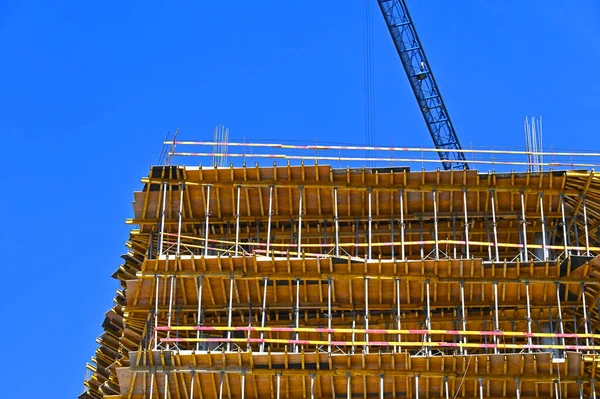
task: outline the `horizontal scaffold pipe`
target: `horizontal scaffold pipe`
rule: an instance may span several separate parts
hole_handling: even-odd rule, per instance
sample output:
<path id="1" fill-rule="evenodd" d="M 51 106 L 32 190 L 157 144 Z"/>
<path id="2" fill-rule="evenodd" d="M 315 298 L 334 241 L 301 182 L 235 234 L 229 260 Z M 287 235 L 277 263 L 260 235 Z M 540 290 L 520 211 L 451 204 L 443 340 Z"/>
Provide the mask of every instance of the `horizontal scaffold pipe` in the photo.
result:
<path id="1" fill-rule="evenodd" d="M 187 145 L 210 146 L 220 145 L 232 147 L 260 147 L 278 149 L 317 150 L 356 150 L 361 151 L 365 150 L 376 151 L 390 151 L 427 153 L 447 152 L 447 149 L 429 148 L 401 147 L 369 146 L 326 145 L 298 145 L 278 143 L 256 143 L 226 142 L 222 143 L 218 142 L 202 141 L 164 141 L 164 145 Z M 600 157 L 600 153 L 570 151 L 566 152 L 556 151 L 549 152 L 545 151 L 531 151 L 513 150 L 491 149 L 452 149 L 453 152 L 480 154 L 499 154 L 522 155 L 535 155 L 556 156 L 575 157 L 579 156 L 592 157 Z"/>
<path id="2" fill-rule="evenodd" d="M 433 240 L 423 240 L 421 241 L 394 241 L 371 243 L 339 243 L 339 247 L 365 247 L 369 246 L 378 247 L 384 247 L 399 246 L 403 244 L 407 246 L 434 245 L 437 241 Z M 506 248 L 513 248 L 522 249 L 526 245 L 514 243 L 498 243 L 483 241 L 475 241 L 469 240 L 469 245 Z M 550 245 L 528 244 L 527 249 L 543 249 L 564 250 L 565 246 L 561 245 Z M 591 251 L 600 251 L 600 247 L 571 246 L 567 246 L 566 249 L 573 251 L 584 251 L 588 249 Z M 336 243 L 318 244 L 303 243 L 302 247 L 323 248 L 334 248 Z M 451 245 L 466 245 L 466 241 L 456 240 L 439 239 L 436 243 Z M 208 243 L 234 245 L 235 241 L 212 239 L 208 239 Z M 266 243 L 254 242 L 240 242 L 237 244 L 255 247 L 266 247 Z M 271 246 L 287 248 L 295 248 L 298 244 L 270 243 Z M 198 237 L 182 235 L 181 238 L 190 239 L 203 243 L 206 239 L 202 237 Z M 184 244 L 190 247 L 204 248 L 205 246 L 201 244 Z M 177 237 L 177 234 L 171 233 L 164 233 L 164 235 Z M 176 244 L 176 242 L 169 242 L 165 241 L 165 243 Z"/>
<path id="3" fill-rule="evenodd" d="M 215 366 L 211 367 L 195 365 L 167 366 L 130 365 L 129 370 L 136 373 L 194 373 L 217 374 L 235 374 L 273 376 L 277 374 L 281 376 L 293 376 L 304 375 L 344 377 L 351 376 L 374 376 L 378 377 L 383 373 L 388 377 L 413 377 L 417 375 L 423 378 L 442 378 L 446 377 L 450 380 L 476 380 L 481 379 L 495 381 L 514 381 L 515 375 L 499 374 L 487 374 L 479 372 L 439 371 L 413 369 L 385 368 L 337 368 L 331 369 L 269 368 L 260 368 L 240 366 Z M 551 382 L 559 377 L 554 373 L 533 375 L 519 374 L 518 379 L 523 382 Z M 575 383 L 581 380 L 581 376 L 563 374 L 560 378 L 561 383 Z M 295 356 L 305 356 L 304 352 Z"/>
<path id="4" fill-rule="evenodd" d="M 515 320 L 513 312 L 518 311 L 523 313 L 516 322 L 526 322 L 525 315 L 525 307 L 522 301 L 502 301 L 499 305 L 503 312 L 507 311 L 512 314 L 508 316 L 500 316 L 500 320 L 505 321 Z M 482 308 L 488 308 L 492 306 L 489 301 L 470 301 L 465 304 L 465 308 L 479 315 Z M 546 315 L 541 314 L 535 319 L 549 321 L 547 300 L 538 303 L 533 303 L 530 308 Z M 293 312 L 294 303 L 289 302 L 278 302 L 268 306 L 270 310 L 282 312 Z M 327 309 L 327 303 L 303 303 L 301 313 L 307 312 L 311 313 L 316 309 Z M 442 309 L 455 310 L 458 305 L 455 301 L 441 303 L 431 302 L 430 309 Z M 122 306 L 124 312 L 147 312 L 155 307 L 151 305 Z M 225 303 L 217 305 L 203 305 L 203 311 L 217 314 L 227 311 Z M 338 310 L 342 310 L 350 313 L 357 308 L 354 303 L 345 303 L 333 302 L 332 306 Z M 370 310 L 377 311 L 391 312 L 390 303 L 369 303 Z M 402 303 L 403 311 L 423 311 L 423 303 Z M 177 305 L 177 312 L 197 312 L 197 304 Z M 581 301 L 570 301 L 561 303 L 566 311 L 568 306 L 570 311 L 581 305 Z M 248 302 L 235 304 L 235 310 L 247 310 L 252 307 Z M 456 316 L 449 320 L 437 315 L 431 322 L 456 321 Z M 415 318 L 404 315 L 401 320 L 416 323 Z M 158 310 L 162 312 L 168 309 L 168 305 L 159 305 Z M 489 320 L 489 310 L 487 318 L 479 318 L 472 316 L 475 320 Z M 418 319 L 422 323 L 422 317 Z"/>
<path id="5" fill-rule="evenodd" d="M 243 188 L 267 188 L 271 186 L 278 188 L 297 188 L 301 185 L 305 188 L 313 189 L 311 188 L 331 189 L 336 188 L 341 191 L 359 190 L 388 191 L 396 192 L 400 190 L 407 192 L 421 192 L 430 193 L 434 190 L 441 192 L 461 192 L 465 190 L 469 192 L 488 192 L 492 190 L 497 193 L 541 193 L 547 195 L 555 195 L 576 196 L 580 194 L 580 190 L 566 189 L 559 189 L 514 185 L 509 186 L 480 184 L 482 185 L 442 184 L 422 184 L 413 186 L 401 184 L 377 184 L 373 185 L 353 183 L 348 183 L 345 181 L 334 182 L 322 181 L 309 181 L 265 180 L 252 181 L 242 180 L 211 182 L 204 183 L 179 179 L 165 179 L 144 177 L 140 181 L 145 184 L 162 184 L 166 183 L 176 186 L 182 184 L 188 186 L 201 186 L 224 187 L 230 188 L 239 186 Z M 497 214 L 502 215 L 502 211 Z"/>
<path id="6" fill-rule="evenodd" d="M 465 162 L 461 160 L 445 160 L 430 158 L 406 158 L 384 157 L 358 157 L 336 156 L 321 156 L 299 155 L 273 154 L 263 154 L 225 153 L 203 152 L 173 152 L 172 156 L 191 157 L 201 157 L 238 158 L 251 159 L 255 158 L 272 159 L 297 160 L 308 161 L 331 161 L 368 162 L 384 162 L 388 163 L 392 162 L 405 163 L 432 163 L 439 164 L 444 162 L 457 163 Z M 600 167 L 600 164 L 593 163 L 557 162 L 545 162 L 535 163 L 518 161 L 514 160 L 508 161 L 476 160 L 468 161 L 473 164 L 520 166 L 526 166 L 563 167 L 571 167 L 594 168 Z"/>
<path id="7" fill-rule="evenodd" d="M 401 342 L 393 341 L 351 341 L 287 339 L 254 338 L 160 338 L 161 343 L 181 343 L 185 342 L 194 343 L 202 342 L 211 343 L 265 343 L 291 345 L 306 345 L 323 346 L 327 345 L 340 346 L 346 346 L 409 347 L 452 348 L 477 348 L 492 349 L 545 350 L 567 350 L 596 351 L 600 350 L 600 346 L 592 345 L 567 345 L 523 344 L 485 343 L 457 343 L 451 342 L 405 341 Z"/>
<path id="8" fill-rule="evenodd" d="M 495 336 L 553 338 L 585 338 L 600 339 L 600 334 L 554 333 L 533 333 L 514 331 L 479 331 L 469 330 L 465 331 L 457 330 L 441 330 L 405 329 L 401 330 L 393 329 L 369 329 L 329 328 L 285 327 L 228 327 L 206 326 L 157 326 L 155 330 L 162 331 L 235 331 L 258 332 L 287 332 L 349 334 L 353 333 L 360 334 L 366 333 L 373 334 L 383 334 L 422 335 L 426 334 L 435 335 L 473 335 Z"/>
<path id="9" fill-rule="evenodd" d="M 200 276 L 208 277 L 239 278 L 249 280 L 262 280 L 266 278 L 270 280 L 281 280 L 286 281 L 299 279 L 304 280 L 320 280 L 325 281 L 330 277 L 336 280 L 351 280 L 358 279 L 362 280 L 366 278 L 374 280 L 392 280 L 419 281 L 424 282 L 428 280 L 432 283 L 457 283 L 474 284 L 487 282 L 492 283 L 496 282 L 506 284 L 543 283 L 554 283 L 559 282 L 563 284 L 582 283 L 589 285 L 600 285 L 600 280 L 594 280 L 587 277 L 574 277 L 570 276 L 560 277 L 553 276 L 543 277 L 531 276 L 509 277 L 454 276 L 442 276 L 434 274 L 412 275 L 385 273 L 377 274 L 342 272 L 325 272 L 321 273 L 303 272 L 246 272 L 212 271 L 168 272 L 143 271 L 136 273 L 136 277 L 149 279 L 154 278 L 168 278 L 174 276 L 178 278 L 196 278 Z"/>

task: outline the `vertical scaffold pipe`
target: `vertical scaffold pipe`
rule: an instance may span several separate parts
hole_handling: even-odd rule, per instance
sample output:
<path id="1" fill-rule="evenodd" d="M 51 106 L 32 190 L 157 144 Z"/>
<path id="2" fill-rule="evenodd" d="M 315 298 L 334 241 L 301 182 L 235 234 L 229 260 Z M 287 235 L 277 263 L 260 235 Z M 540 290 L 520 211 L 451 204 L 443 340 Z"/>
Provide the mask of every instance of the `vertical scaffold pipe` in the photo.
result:
<path id="1" fill-rule="evenodd" d="M 438 225 L 438 216 L 437 201 L 437 191 L 434 189 L 432 193 L 433 199 L 434 221 L 434 231 L 435 249 L 435 253 L 434 255 L 436 260 L 439 259 L 439 246 Z"/>
<path id="2" fill-rule="evenodd" d="M 276 374 L 276 379 L 277 383 L 276 390 L 276 399 L 280 399 L 281 381 L 281 374 L 277 373 L 279 374 Z"/>
<path id="3" fill-rule="evenodd" d="M 242 372 L 241 377 L 241 399 L 245 399 L 245 372 Z"/>
<path id="4" fill-rule="evenodd" d="M 152 399 L 153 399 L 154 383 L 155 376 L 155 372 L 151 370 L 150 373 L 151 378 L 150 379 L 150 393 L 149 398 Z"/>
<path id="5" fill-rule="evenodd" d="M 579 235 L 579 229 L 577 221 L 578 219 L 578 215 L 574 214 L 572 218 L 572 222 L 574 230 L 575 246 L 577 247 L 576 251 L 576 255 L 578 256 L 580 255 L 580 251 L 579 246 L 580 246 Z"/>
<path id="6" fill-rule="evenodd" d="M 423 219 L 422 215 L 418 215 L 417 217 L 419 224 L 419 232 L 420 252 L 420 259 L 423 260 L 425 259 L 424 248 L 424 244 L 423 246 L 424 241 L 423 232 Z"/>
<path id="7" fill-rule="evenodd" d="M 229 295 L 228 318 L 228 327 L 231 328 L 232 326 L 232 321 L 233 301 L 234 281 L 234 277 L 233 272 L 230 277 L 230 290 Z M 230 329 L 228 332 L 227 330 L 227 337 L 228 341 L 226 347 L 226 351 L 229 352 L 231 351 L 231 343 L 230 341 L 232 337 L 231 336 L 232 333 Z"/>
<path id="8" fill-rule="evenodd" d="M 560 333 L 564 335 L 564 328 L 562 310 L 561 306 L 560 293 L 560 282 L 556 281 L 558 282 L 555 282 L 556 288 L 556 292 L 558 312 L 558 318 Z M 562 337 L 561 338 L 561 343 L 564 348 L 565 345 L 565 340 L 564 336 Z"/>
<path id="9" fill-rule="evenodd" d="M 303 186 L 299 186 L 299 211 L 298 232 L 297 253 L 297 258 L 301 258 L 301 243 L 302 227 L 303 205 Z"/>
<path id="10" fill-rule="evenodd" d="M 296 295 L 295 316 L 295 328 L 299 328 L 299 324 L 300 312 L 299 308 L 300 306 L 300 298 L 299 291 L 300 283 L 300 279 L 296 279 Z M 299 353 L 299 344 L 295 342 L 294 347 L 294 351 L 295 353 Z M 298 331 L 296 331 L 295 334 L 295 340 L 298 341 L 299 337 Z"/>
<path id="11" fill-rule="evenodd" d="M 415 375 L 415 399 L 419 399 L 419 375 Z"/>
<path id="12" fill-rule="evenodd" d="M 494 239 L 495 257 L 495 261 L 498 262 L 500 261 L 499 254 L 498 240 L 497 225 L 496 217 L 495 196 L 495 190 L 490 190 L 491 205 L 492 211 L 492 222 Z"/>
<path id="13" fill-rule="evenodd" d="M 372 258 L 372 190 L 373 189 L 369 188 L 367 189 L 368 195 L 368 244 L 367 259 L 371 260 Z"/>
<path id="14" fill-rule="evenodd" d="M 310 395 L 311 399 L 315 399 L 315 386 L 314 388 L 315 382 L 315 374 L 311 374 L 310 377 Z"/>
<path id="15" fill-rule="evenodd" d="M 446 374 L 444 377 L 445 393 L 445 395 L 446 399 L 450 399 L 450 395 L 449 386 L 448 376 Z"/>
<path id="16" fill-rule="evenodd" d="M 190 391 L 190 399 L 194 399 L 195 378 L 195 374 L 196 374 L 194 370 L 192 370 L 191 373 Z"/>
<path id="17" fill-rule="evenodd" d="M 563 231 L 563 235 L 564 255 L 566 259 L 569 255 L 570 255 L 568 247 L 568 243 L 567 226 L 565 214 L 565 198 L 564 193 L 560 193 L 561 209 L 561 222 Z"/>
<path id="18" fill-rule="evenodd" d="M 465 234 L 465 238 L 466 258 L 468 259 L 470 258 L 469 239 L 469 223 L 468 219 L 467 198 L 467 188 L 463 189 L 463 198 L 464 212 Z"/>
<path id="19" fill-rule="evenodd" d="M 168 381 L 169 383 L 168 376 L 168 372 L 165 373 L 164 384 L 164 394 L 163 398 L 166 399 L 168 399 L 169 395 L 169 386 Z"/>
<path id="20" fill-rule="evenodd" d="M 261 323 L 261 327 L 265 328 L 266 319 L 267 305 L 266 307 L 267 293 L 268 278 L 263 278 L 264 284 L 262 310 Z M 265 342 L 264 344 L 264 340 L 260 345 L 260 353 L 264 352 Z M 264 331 L 261 331 L 260 335 L 260 339 L 263 340 L 264 339 Z"/>
<path id="21" fill-rule="evenodd" d="M 365 313 L 364 317 L 365 329 L 368 330 L 369 328 L 369 277 L 365 277 L 364 282 L 365 280 Z M 365 354 L 369 354 L 369 346 L 365 345 L 363 350 Z M 365 338 L 365 342 L 368 343 L 369 341 L 369 335 L 370 334 L 366 333 L 364 334 Z"/>
<path id="22" fill-rule="evenodd" d="M 390 239 L 391 245 L 391 257 L 392 261 L 395 261 L 395 234 L 394 227 L 395 221 L 394 219 L 390 219 L 390 235 L 391 241 Z"/>
<path id="23" fill-rule="evenodd" d="M 478 380 L 479 384 L 479 393 L 480 399 L 484 399 L 483 388 L 483 378 L 479 378 Z"/>
<path id="24" fill-rule="evenodd" d="M 273 192 L 273 185 L 272 185 L 270 186 L 269 187 L 269 200 L 268 221 L 267 233 L 266 252 L 266 256 L 269 256 L 270 252 L 271 230 L 271 223 L 273 211 L 272 212 Z"/>
<path id="25" fill-rule="evenodd" d="M 328 329 L 331 330 L 332 326 L 332 292 L 333 282 L 331 277 L 329 277 L 328 280 L 328 293 L 327 297 L 328 305 L 328 312 L 327 316 L 328 320 Z M 328 332 L 328 353 L 331 354 L 331 332 Z"/>
<path id="26" fill-rule="evenodd" d="M 586 250 L 585 254 L 586 256 L 590 256 L 590 245 L 589 238 L 588 221 L 587 214 L 586 199 L 584 194 L 582 202 L 584 228 L 585 240 L 585 246 Z"/>
<path id="27" fill-rule="evenodd" d="M 396 327 L 399 331 L 401 328 L 401 318 L 400 297 L 400 283 L 401 279 L 397 277 L 395 281 L 396 283 Z M 396 349 L 397 354 L 401 352 L 401 348 L 399 344 L 395 349 Z M 401 334 L 398 334 L 398 342 L 401 342 Z"/>
<path id="28" fill-rule="evenodd" d="M 167 325 L 170 329 L 171 325 L 172 319 L 172 313 L 173 297 L 175 286 L 176 281 L 174 275 L 170 276 L 170 283 L 171 281 L 170 287 L 169 302 L 167 320 Z M 170 346 L 168 342 L 167 341 L 166 350 L 169 350 Z M 170 338 L 170 330 L 168 330 L 167 333 L 167 338 Z M 167 257 L 168 259 L 168 254 Z"/>
<path id="29" fill-rule="evenodd" d="M 177 243 L 176 251 L 176 255 L 179 256 L 180 255 L 181 237 L 182 224 L 183 212 L 183 203 L 184 191 L 185 185 L 183 184 L 179 184 L 180 194 L 179 210 L 178 221 Z"/>
<path id="30" fill-rule="evenodd" d="M 457 246 L 456 241 L 457 241 L 456 222 L 456 216 L 452 216 L 452 220 L 453 236 L 453 242 L 454 240 L 453 249 L 453 259 L 457 259 Z"/>
<path id="31" fill-rule="evenodd" d="M 198 277 L 198 298 L 197 319 L 197 326 L 201 326 L 202 303 L 202 299 L 203 281 L 204 275 L 203 277 L 202 275 Z M 200 342 L 197 342 L 196 347 L 197 352 L 200 348 Z M 201 338 L 200 337 L 200 330 L 198 330 L 196 336 L 197 339 Z"/>
<path id="32" fill-rule="evenodd" d="M 164 230 L 166 214 L 166 200 L 167 188 L 168 186 L 166 182 L 163 185 L 163 195 L 162 204 L 161 221 L 160 236 L 159 255 L 163 255 L 164 239 Z"/>
<path id="33" fill-rule="evenodd" d="M 382 399 L 384 398 L 384 376 L 385 375 L 381 374 L 379 376 L 379 398 Z"/>
<path id="34" fill-rule="evenodd" d="M 525 281 L 526 291 L 526 295 L 527 317 L 527 323 L 528 333 L 531 334 L 532 332 L 531 307 L 530 309 L 530 298 L 529 281 Z M 528 345 L 532 346 L 532 339 L 530 335 L 527 338 Z M 532 349 L 530 346 L 527 352 L 532 353 Z"/>
<path id="35" fill-rule="evenodd" d="M 546 238 L 546 222 L 544 214 L 543 195 L 542 191 L 541 193 L 540 191 L 539 196 L 540 216 L 541 216 L 542 238 L 542 244 L 543 260 L 546 261 L 548 260 L 548 252 Z"/>
<path id="36" fill-rule="evenodd" d="M 463 331 L 467 331 L 466 311 L 465 306 L 464 285 L 464 281 L 460 281 L 460 289 L 461 303 L 461 307 L 462 325 Z M 465 345 L 463 348 L 462 346 L 462 352 L 465 356 L 467 353 L 467 349 Z M 464 344 L 466 345 L 467 341 L 467 337 L 465 334 L 462 338 Z"/>
<path id="37" fill-rule="evenodd" d="M 352 398 L 351 385 L 351 377 L 350 373 L 347 373 L 346 375 L 347 381 L 346 386 L 347 384 L 347 399 L 351 399 Z"/>
<path id="38" fill-rule="evenodd" d="M 206 210 L 205 215 L 205 230 L 204 245 L 205 243 L 204 252 L 204 256 L 208 256 L 208 241 L 209 231 L 210 203 L 210 190 L 211 186 L 207 184 Z"/>
<path id="39" fill-rule="evenodd" d="M 522 206 L 521 213 L 522 221 L 521 219 L 522 227 L 523 248 L 524 260 L 526 262 L 528 262 L 528 253 L 527 238 L 526 217 L 525 206 L 524 193 L 522 190 L 520 193 L 521 204 Z"/>
<path id="40" fill-rule="evenodd" d="M 160 277 L 156 275 L 155 295 L 155 299 L 154 320 L 154 327 L 155 325 L 154 334 L 154 350 L 157 350 L 159 344 L 158 341 L 158 330 L 155 328 L 158 327 L 159 313 L 159 289 Z"/>
<path id="41" fill-rule="evenodd" d="M 402 257 L 401 259 L 402 261 L 406 260 L 405 253 L 405 232 L 404 211 L 404 200 L 403 196 L 404 190 L 399 190 L 400 215 L 401 238 L 401 253 Z"/>
<path id="42" fill-rule="evenodd" d="M 334 187 L 334 211 L 335 233 L 335 256 L 338 257 L 340 256 L 339 245 L 339 227 L 338 206 L 338 188 Z"/>
<path id="43" fill-rule="evenodd" d="M 494 302 L 495 310 L 494 308 L 495 320 L 495 331 L 500 331 L 499 320 L 498 294 L 498 282 L 494 280 L 493 284 L 494 292 Z M 494 340 L 496 345 L 499 343 L 498 338 L 497 336 L 494 336 Z M 497 346 L 493 350 L 497 355 L 499 351 Z"/>
<path id="44" fill-rule="evenodd" d="M 515 379 L 516 391 L 516 399 L 520 399 L 521 398 L 520 385 L 520 379 L 518 378 Z"/>
<path id="45" fill-rule="evenodd" d="M 236 221 L 236 231 L 235 244 L 235 248 L 234 250 L 235 256 L 238 256 L 239 244 L 240 218 L 240 205 L 241 189 L 241 185 L 237 185 L 237 196 L 236 215 L 235 213 Z"/>
<path id="46" fill-rule="evenodd" d="M 356 334 L 354 331 L 356 328 L 356 310 L 357 309 L 353 308 L 352 318 L 352 322 L 351 327 L 352 331 L 353 331 L 351 335 L 351 342 L 354 343 L 356 339 Z M 350 353 L 353 354 L 355 353 L 355 347 L 353 344 L 350 349 Z"/>
<path id="47" fill-rule="evenodd" d="M 219 391 L 219 399 L 222 399 L 223 397 L 223 388 L 224 376 L 224 372 L 220 372 L 220 376 Z M 165 399 L 167 399 L 166 397 L 165 395 Z"/>
<path id="48" fill-rule="evenodd" d="M 488 260 L 492 263 L 494 259 L 492 255 L 492 249 L 490 233 L 490 226 L 489 218 L 486 214 L 485 218 L 486 234 L 487 241 L 488 255 Z"/>
<path id="49" fill-rule="evenodd" d="M 581 290 L 582 303 L 583 313 L 583 318 L 584 330 L 585 334 L 589 334 L 588 321 L 587 310 L 586 306 L 585 293 L 585 284 L 584 282 L 580 282 Z M 591 345 L 590 344 L 589 339 L 590 338 L 586 337 L 585 341 L 587 346 Z M 589 354 L 589 349 L 588 352 Z"/>
<path id="50" fill-rule="evenodd" d="M 430 281 L 428 277 L 425 282 L 426 286 L 426 304 L 427 308 L 426 309 L 427 313 L 426 320 L 426 327 L 428 331 L 426 341 L 430 343 L 431 341 L 431 335 L 429 331 L 431 331 L 431 317 L 430 296 Z M 425 349 L 427 353 L 430 353 L 430 347 L 426 345 Z"/>

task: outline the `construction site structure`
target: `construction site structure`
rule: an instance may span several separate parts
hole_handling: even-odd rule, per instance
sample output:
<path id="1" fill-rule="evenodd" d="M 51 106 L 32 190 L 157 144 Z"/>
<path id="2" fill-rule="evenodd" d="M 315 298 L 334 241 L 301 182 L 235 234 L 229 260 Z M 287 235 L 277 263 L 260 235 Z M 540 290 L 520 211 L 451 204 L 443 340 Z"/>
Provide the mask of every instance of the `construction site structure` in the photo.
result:
<path id="1" fill-rule="evenodd" d="M 132 228 L 123 263 L 113 275 L 120 283 L 113 308 L 108 312 L 81 399 L 300 398 L 596 398 L 600 388 L 596 375 L 600 357 L 600 202 L 600 177 L 591 170 L 577 166 L 562 170 L 483 172 L 475 170 L 430 170 L 400 166 L 406 159 L 382 167 L 336 167 L 324 164 L 315 156 L 313 162 L 297 158 L 269 165 L 209 166 L 160 165 L 152 167 L 139 192 L 134 193 Z M 183 156 L 192 153 L 175 151 L 175 142 L 170 155 Z"/>

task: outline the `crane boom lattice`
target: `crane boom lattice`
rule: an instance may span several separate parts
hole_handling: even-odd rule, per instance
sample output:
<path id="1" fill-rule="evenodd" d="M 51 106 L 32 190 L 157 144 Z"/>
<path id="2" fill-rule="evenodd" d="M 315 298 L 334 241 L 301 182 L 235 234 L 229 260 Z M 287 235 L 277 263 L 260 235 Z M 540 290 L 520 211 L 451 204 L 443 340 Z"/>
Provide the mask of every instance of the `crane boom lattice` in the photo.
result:
<path id="1" fill-rule="evenodd" d="M 454 150 L 460 150 L 461 146 L 427 59 L 404 0 L 377 0 L 412 88 L 436 148 L 447 150 L 439 153 L 444 169 L 464 170 L 469 168 L 464 154 Z"/>

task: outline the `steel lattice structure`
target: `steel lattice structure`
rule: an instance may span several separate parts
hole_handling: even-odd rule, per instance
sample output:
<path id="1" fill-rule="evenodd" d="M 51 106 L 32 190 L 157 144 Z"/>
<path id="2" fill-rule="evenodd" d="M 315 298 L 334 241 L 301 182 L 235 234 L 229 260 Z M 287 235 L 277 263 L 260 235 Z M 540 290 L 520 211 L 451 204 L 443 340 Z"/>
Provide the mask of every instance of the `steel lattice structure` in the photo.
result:
<path id="1" fill-rule="evenodd" d="M 440 159 L 445 160 L 463 161 L 461 162 L 442 162 L 445 170 L 453 169 L 464 170 L 469 168 L 464 153 L 453 151 L 462 149 L 460 143 L 436 82 L 414 25 L 404 0 L 378 0 L 379 5 L 418 103 L 436 148 L 448 150 L 439 153 Z"/>

